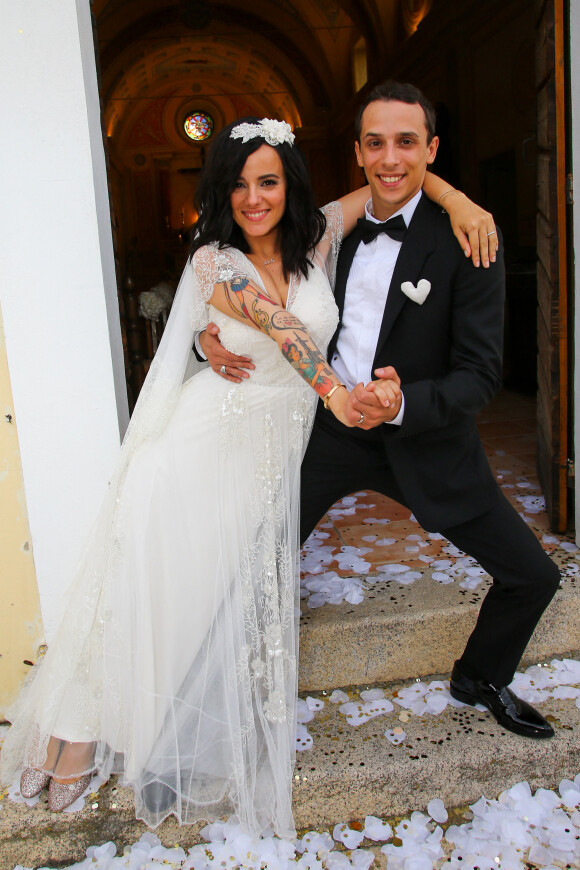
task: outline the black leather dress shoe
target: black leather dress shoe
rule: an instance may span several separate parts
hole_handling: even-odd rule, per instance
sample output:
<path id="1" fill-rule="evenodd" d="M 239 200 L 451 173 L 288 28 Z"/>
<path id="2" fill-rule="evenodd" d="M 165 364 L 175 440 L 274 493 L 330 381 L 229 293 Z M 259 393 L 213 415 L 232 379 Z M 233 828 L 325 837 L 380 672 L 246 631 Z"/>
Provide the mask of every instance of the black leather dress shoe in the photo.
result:
<path id="1" fill-rule="evenodd" d="M 515 733 L 534 738 L 548 738 L 554 736 L 554 730 L 542 715 L 529 704 L 518 697 L 507 687 L 497 687 L 483 680 L 473 680 L 463 675 L 456 665 L 453 670 L 450 682 L 450 693 L 453 698 L 464 703 L 472 705 L 479 703 L 488 709 L 502 727 Z"/>

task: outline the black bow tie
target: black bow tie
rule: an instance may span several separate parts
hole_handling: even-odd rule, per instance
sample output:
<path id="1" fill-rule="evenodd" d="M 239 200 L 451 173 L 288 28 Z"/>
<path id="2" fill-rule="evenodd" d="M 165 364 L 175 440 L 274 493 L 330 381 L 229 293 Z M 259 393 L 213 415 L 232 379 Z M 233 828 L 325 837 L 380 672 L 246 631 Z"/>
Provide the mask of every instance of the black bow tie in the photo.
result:
<path id="1" fill-rule="evenodd" d="M 367 244 L 375 239 L 380 233 L 385 232 L 393 239 L 397 241 L 402 241 L 407 228 L 404 219 L 401 214 L 382 223 L 376 223 L 360 217 L 357 222 L 357 227 L 362 241 Z"/>

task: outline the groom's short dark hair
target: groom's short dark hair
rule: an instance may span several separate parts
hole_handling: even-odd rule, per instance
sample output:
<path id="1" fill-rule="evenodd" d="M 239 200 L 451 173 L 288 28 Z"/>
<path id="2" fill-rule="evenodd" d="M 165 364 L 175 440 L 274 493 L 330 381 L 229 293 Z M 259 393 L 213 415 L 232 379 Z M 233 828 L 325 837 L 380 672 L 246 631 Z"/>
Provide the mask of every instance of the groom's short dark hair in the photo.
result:
<path id="1" fill-rule="evenodd" d="M 402 83 L 390 80 L 373 89 L 359 108 L 355 120 L 356 139 L 360 142 L 363 113 L 369 104 L 376 101 L 397 101 L 409 104 L 419 104 L 424 112 L 429 144 L 435 135 L 436 115 L 435 109 L 431 102 L 427 99 L 420 89 L 409 83 Z"/>

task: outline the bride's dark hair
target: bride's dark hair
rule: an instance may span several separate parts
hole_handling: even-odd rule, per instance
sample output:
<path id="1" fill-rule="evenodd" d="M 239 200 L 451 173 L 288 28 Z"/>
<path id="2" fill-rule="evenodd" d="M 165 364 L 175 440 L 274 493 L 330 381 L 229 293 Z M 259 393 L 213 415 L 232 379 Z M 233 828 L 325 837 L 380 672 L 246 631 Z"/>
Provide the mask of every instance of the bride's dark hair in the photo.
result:
<path id="1" fill-rule="evenodd" d="M 231 246 L 249 254 L 250 249 L 239 226 L 233 220 L 230 198 L 247 158 L 267 142 L 260 135 L 246 142 L 229 137 L 232 129 L 242 123 L 258 123 L 259 118 L 247 117 L 236 121 L 221 130 L 212 145 L 205 165 L 201 173 L 194 201 L 199 217 L 192 229 L 190 257 L 201 247 L 211 242 L 217 243 L 220 248 Z M 324 234 L 326 223 L 324 216 L 316 206 L 304 158 L 297 147 L 285 142 L 274 147 L 281 158 L 286 180 L 286 201 L 284 213 L 279 225 L 283 271 L 286 280 L 293 274 L 302 273 L 306 278 L 309 264 L 309 257 Z"/>

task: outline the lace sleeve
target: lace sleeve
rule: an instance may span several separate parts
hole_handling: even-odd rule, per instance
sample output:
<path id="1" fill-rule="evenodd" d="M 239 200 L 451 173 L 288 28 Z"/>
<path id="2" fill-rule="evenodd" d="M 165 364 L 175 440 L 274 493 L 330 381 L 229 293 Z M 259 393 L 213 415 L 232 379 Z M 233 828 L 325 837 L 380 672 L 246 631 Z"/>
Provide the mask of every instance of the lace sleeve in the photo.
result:
<path id="1" fill-rule="evenodd" d="M 235 251 L 229 248 L 220 249 L 215 245 L 207 245 L 197 250 L 191 261 L 193 280 L 193 327 L 198 331 L 204 329 L 208 321 L 207 304 L 213 292 L 214 285 L 223 281 L 229 281 L 241 275 L 240 264 L 236 262 Z"/>
<path id="2" fill-rule="evenodd" d="M 321 208 L 327 222 L 325 234 L 317 246 L 314 259 L 315 263 L 324 271 L 328 278 L 330 285 L 334 289 L 337 260 L 344 233 L 344 223 L 341 203 L 334 201 Z"/>
<path id="3" fill-rule="evenodd" d="M 208 322 L 208 304 L 213 292 L 215 284 L 225 281 L 231 281 L 235 278 L 247 277 L 254 280 L 245 257 L 238 249 L 228 247 L 221 249 L 215 244 L 210 244 L 198 249 L 191 260 L 192 282 L 192 309 L 193 326 L 196 331 L 204 329 Z"/>

